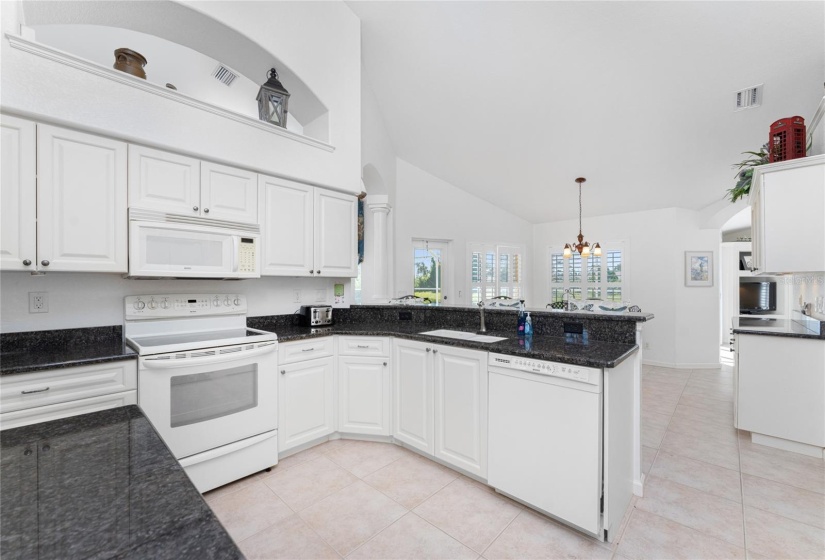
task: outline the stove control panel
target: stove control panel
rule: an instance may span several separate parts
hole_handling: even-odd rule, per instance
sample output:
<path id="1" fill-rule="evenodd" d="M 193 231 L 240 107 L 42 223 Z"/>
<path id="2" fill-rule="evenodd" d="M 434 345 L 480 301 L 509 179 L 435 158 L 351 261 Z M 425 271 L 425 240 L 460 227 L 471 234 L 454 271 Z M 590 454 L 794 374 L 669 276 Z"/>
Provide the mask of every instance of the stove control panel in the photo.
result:
<path id="1" fill-rule="evenodd" d="M 227 315 L 245 315 L 247 311 L 246 297 L 239 294 L 158 294 L 160 295 L 126 296 L 124 308 L 126 320 L 168 318 L 178 318 L 190 316 Z"/>
<path id="2" fill-rule="evenodd" d="M 547 361 L 524 357 L 490 353 L 487 365 L 494 367 L 562 378 L 596 385 L 600 384 L 601 370 L 589 367 Z"/>

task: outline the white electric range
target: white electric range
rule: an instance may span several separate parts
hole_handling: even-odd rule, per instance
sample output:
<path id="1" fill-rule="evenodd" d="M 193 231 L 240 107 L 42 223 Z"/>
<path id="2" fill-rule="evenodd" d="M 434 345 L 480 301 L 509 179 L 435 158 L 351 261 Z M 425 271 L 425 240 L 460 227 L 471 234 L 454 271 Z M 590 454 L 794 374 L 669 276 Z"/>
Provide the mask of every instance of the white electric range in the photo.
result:
<path id="1" fill-rule="evenodd" d="M 232 294 L 126 296 L 124 310 L 124 331 L 126 343 L 138 353 L 138 403 L 201 493 L 277 464 L 277 334 L 246 327 L 246 296 Z"/>

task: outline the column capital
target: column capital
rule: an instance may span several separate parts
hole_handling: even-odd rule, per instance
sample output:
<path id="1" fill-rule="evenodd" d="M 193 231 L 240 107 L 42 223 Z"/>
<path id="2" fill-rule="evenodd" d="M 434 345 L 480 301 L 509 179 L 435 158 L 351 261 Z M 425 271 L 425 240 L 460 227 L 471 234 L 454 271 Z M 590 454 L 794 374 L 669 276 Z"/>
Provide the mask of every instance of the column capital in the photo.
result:
<path id="1" fill-rule="evenodd" d="M 389 213 L 392 207 L 389 203 L 389 197 L 386 195 L 368 195 L 365 201 L 367 206 L 371 212 L 376 213 L 376 212 Z"/>

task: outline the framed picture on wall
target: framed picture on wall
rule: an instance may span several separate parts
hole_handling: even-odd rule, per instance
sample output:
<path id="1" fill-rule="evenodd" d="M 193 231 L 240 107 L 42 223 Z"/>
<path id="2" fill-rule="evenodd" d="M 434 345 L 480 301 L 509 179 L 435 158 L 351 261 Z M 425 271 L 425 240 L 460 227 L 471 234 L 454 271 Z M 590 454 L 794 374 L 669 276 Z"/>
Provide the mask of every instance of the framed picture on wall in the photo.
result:
<path id="1" fill-rule="evenodd" d="M 713 251 L 704 252 L 698 251 L 685 251 L 685 285 L 688 287 L 708 287 L 713 286 Z"/>

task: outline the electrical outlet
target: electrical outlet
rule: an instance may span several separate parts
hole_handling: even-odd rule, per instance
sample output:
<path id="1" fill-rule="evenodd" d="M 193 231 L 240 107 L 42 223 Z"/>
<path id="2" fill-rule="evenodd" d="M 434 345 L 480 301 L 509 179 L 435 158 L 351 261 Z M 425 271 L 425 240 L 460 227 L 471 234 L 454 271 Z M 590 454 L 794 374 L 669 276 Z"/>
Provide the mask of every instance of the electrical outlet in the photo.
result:
<path id="1" fill-rule="evenodd" d="M 48 313 L 48 292 L 29 292 L 29 313 Z"/>
<path id="2" fill-rule="evenodd" d="M 324 302 L 326 299 L 326 290 L 321 289 L 317 289 L 319 290 L 316 290 L 316 296 L 315 301 L 318 302 Z"/>
<path id="3" fill-rule="evenodd" d="M 294 290 L 294 302 L 297 303 L 301 303 L 302 299 L 302 297 L 301 290 Z"/>

